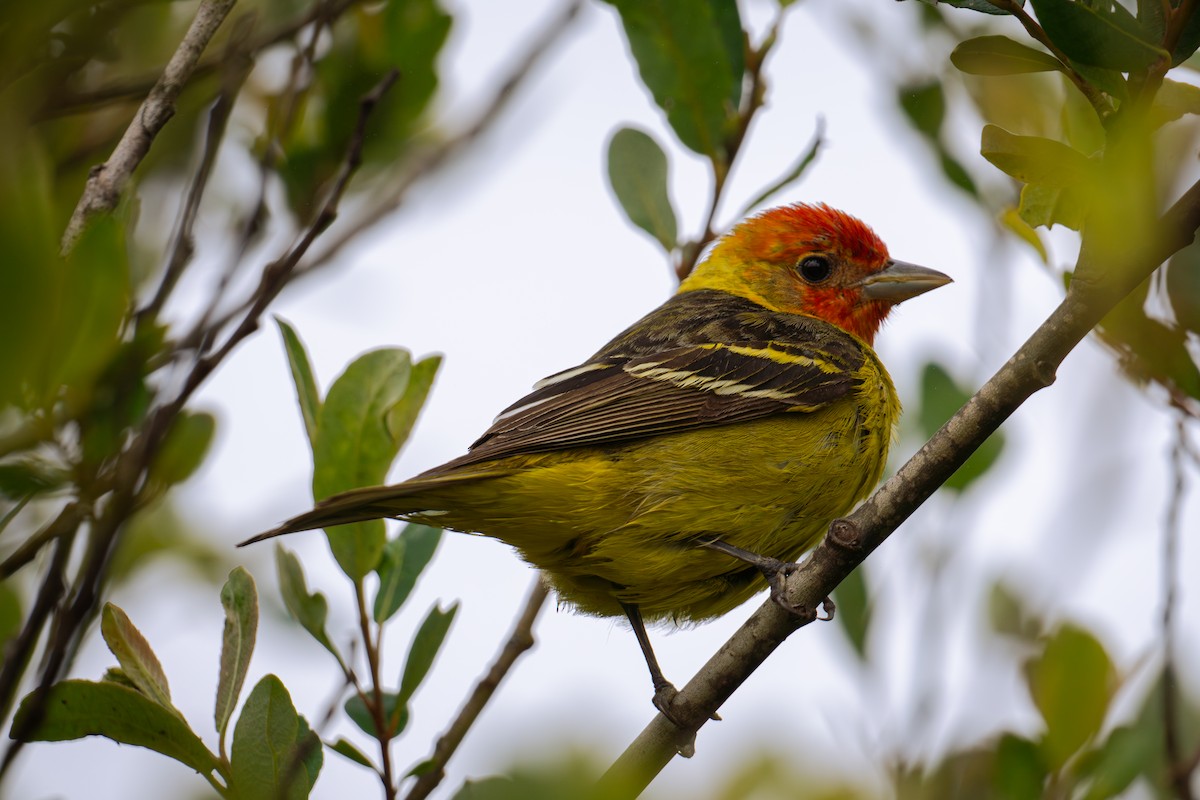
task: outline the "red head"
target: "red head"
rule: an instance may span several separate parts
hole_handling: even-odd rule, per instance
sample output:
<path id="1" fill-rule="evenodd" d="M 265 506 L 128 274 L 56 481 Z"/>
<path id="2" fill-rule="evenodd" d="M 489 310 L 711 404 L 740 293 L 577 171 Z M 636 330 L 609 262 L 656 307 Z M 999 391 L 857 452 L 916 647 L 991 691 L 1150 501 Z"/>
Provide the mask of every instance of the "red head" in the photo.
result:
<path id="1" fill-rule="evenodd" d="M 741 222 L 715 245 L 708 258 L 682 283 L 679 290 L 717 289 L 748 298 L 772 310 L 818 317 L 870 342 L 893 305 L 951 281 L 945 274 L 890 259 L 886 246 L 867 225 L 854 217 L 824 205 L 795 204 L 772 209 Z"/>

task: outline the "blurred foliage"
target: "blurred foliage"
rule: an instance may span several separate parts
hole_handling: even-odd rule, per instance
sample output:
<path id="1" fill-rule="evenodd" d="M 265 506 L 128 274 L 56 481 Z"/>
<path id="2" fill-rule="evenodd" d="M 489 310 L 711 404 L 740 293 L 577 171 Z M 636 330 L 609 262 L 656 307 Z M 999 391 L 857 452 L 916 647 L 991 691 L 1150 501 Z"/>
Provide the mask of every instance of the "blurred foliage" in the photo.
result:
<path id="1" fill-rule="evenodd" d="M 173 559 L 209 582 L 230 571 L 231 550 L 182 520 L 171 491 L 202 468 L 216 434 L 218 418 L 191 405 L 192 395 L 249 332 L 333 218 L 344 194 L 354 210 L 347 238 L 397 207 L 396 188 L 434 169 L 444 137 L 430 116 L 439 88 L 439 60 L 454 21 L 438 0 L 241 0 L 218 28 L 114 210 L 96 216 L 72 246 L 59 241 L 90 173 L 109 157 L 188 31 L 203 2 L 53 1 L 7 5 L 0 22 L 0 230 L 7 252 L 0 270 L 0 519 L 0 633 L 7 654 L 0 675 L 0 719 L 13 725 L 5 771 L 23 742 L 98 735 L 159 750 L 205 775 L 220 792 L 239 797 L 308 796 L 322 761 L 320 744 L 278 680 L 268 675 L 252 689 L 224 750 L 257 629 L 257 596 L 248 575 L 235 570 L 221 595 L 227 617 L 215 714 L 220 750 L 212 754 L 171 704 L 165 676 L 149 645 L 120 609 L 100 606 L 110 587 L 161 559 Z M 357 362 L 322 401 L 296 334 L 283 325 L 306 426 L 314 446 L 318 495 L 381 478 L 411 430 L 438 366 L 438 358 L 415 362 L 401 349 L 378 351 Z M 378 573 L 382 582 L 374 619 L 381 625 L 399 610 L 437 546 L 438 532 L 417 525 L 389 542 L 378 522 L 371 530 L 341 534 L 331 544 L 353 582 Z M 327 603 L 321 593 L 309 594 L 298 561 L 279 554 L 284 600 L 303 626 L 337 657 L 340 673 L 350 668 L 324 631 Z M 403 708 L 430 669 L 454 615 L 435 608 L 416 639 L 395 695 Z M 119 663 L 102 682 L 62 681 L 95 618 Z M 194 273 L 185 303 L 174 296 L 184 272 Z M 234 181 L 222 163 L 256 164 Z M 533 65 L 532 60 L 496 99 L 497 108 Z M 50 687 L 27 695 L 13 716 L 17 697 L 37 684 Z M 368 685 L 368 707 L 388 693 Z M 377 659 L 379 630 L 363 649 Z M 404 76 L 389 94 L 386 79 L 397 71 Z"/>
<path id="2" fill-rule="evenodd" d="M 349 197 L 369 215 L 394 201 L 388 191 L 423 170 L 443 135 L 432 121 L 439 83 L 438 61 L 455 21 L 437 0 L 243 0 L 212 42 L 122 202 L 61 256 L 59 238 L 92 167 L 106 159 L 190 23 L 196 2 L 49 2 L 10 4 L 0 18 L 0 266 L 0 500 L 4 579 L 24 571 L 28 578 L 0 583 L 0 636 L 7 656 L 0 677 L 0 711 L 17 739 L 49 741 L 96 735 L 158 751 L 200 773 L 227 797 L 307 796 L 323 764 L 319 739 L 274 675 L 259 679 L 235 720 L 257 631 L 257 593 L 247 573 L 233 570 L 220 597 L 226 615 L 213 720 L 220 744 L 214 754 L 172 704 L 167 678 L 149 643 L 119 608 L 98 605 L 113 582 L 136 574 L 156 556 L 175 558 L 211 576 L 229 571 L 219 551 L 177 518 L 170 491 L 202 467 L 218 420 L 189 404 L 193 392 L 274 296 L 273 267 L 287 260 L 267 243 L 297 237 L 318 224 L 363 128 L 362 98 L 393 68 L 403 77 L 373 110 Z M 1193 73 L 1200 23 L 1194 1 L 924 0 L 904 5 L 917 19 L 909 39 L 886 38 L 891 47 L 946 55 L 933 69 L 912 71 L 884 47 L 862 49 L 889 87 L 898 116 L 933 157 L 930 170 L 1056 269 L 1046 232 L 1057 227 L 1091 236 L 1093 259 L 1063 273 L 1063 286 L 1119 283 L 1123 260 L 1154 245 L 1156 217 L 1194 155 L 1200 97 Z M 875 766 L 898 798 L 1181 796 L 1200 752 L 1200 704 L 1179 687 L 1174 663 L 1123 669 L 1097 633 L 1076 622 L 1047 618 L 1011 586 L 982 586 L 993 627 L 984 637 L 1014 652 L 1033 725 L 950 744 L 916 762 L 882 751 Z M 709 218 L 696 236 L 683 236 L 669 189 L 670 150 L 645 132 L 623 127 L 609 140 L 608 179 L 621 209 L 686 271 L 713 235 L 713 218 L 766 90 L 761 72 L 792 2 L 781 2 L 766 33 L 751 35 L 735 0 L 614 1 L 638 74 L 680 147 L 705 159 L 713 175 Z M 408 725 L 411 698 L 433 668 L 458 606 L 432 607 L 413 632 L 404 667 L 383 687 L 378 643 L 438 546 L 436 530 L 411 525 L 392 538 L 381 522 L 330 534 L 330 547 L 355 591 L 371 680 L 356 685 L 343 710 L 379 747 L 379 766 L 348 738 L 327 745 L 333 752 L 384 775 L 391 741 Z M 299 335 L 280 322 L 302 418 L 314 452 L 314 496 L 381 480 L 410 432 L 439 363 L 390 347 L 353 361 L 322 397 Z M 1175 253 L 1165 274 L 1144 282 L 1104 320 L 1098 333 L 1131 379 L 1161 391 L 1193 418 L 1200 398 L 1200 248 Z M 716 799 L 877 797 L 878 789 L 798 764 L 793 752 L 751 757 L 705 795 Z M 599 771 L 585 759 L 570 758 L 462 786 L 458 798 L 569 797 Z M 280 547 L 275 557 L 288 611 L 350 681 L 351 659 L 326 631 L 329 599 L 309 586 L 298 558 Z M 838 619 L 862 667 L 890 668 L 871 640 L 879 625 L 871 573 L 860 570 L 837 589 Z M 966 400 L 977 380 L 930 360 L 911 416 L 928 437 Z M 217 288 L 197 316 L 187 317 L 170 302 L 181 271 L 191 268 L 219 287 L 238 274 L 259 278 L 258 294 L 230 298 Z M 59 681 L 95 618 L 118 664 L 100 681 Z M 216 151 L 258 165 L 254 191 L 218 191 L 192 209 L 184 197 L 204 198 Z M 950 506 L 992 475 L 1006 445 L 998 433 L 948 481 Z M 820 123 L 815 137 L 750 204 L 752 208 L 801 178 L 823 141 Z M 980 129 L 979 158 L 962 144 L 962 129 Z M 194 242 L 197 215 L 223 234 Z M 33 677 L 49 685 L 12 708 Z M 169 238 L 161 200 L 179 208 Z M 33 651 L 52 629 L 54 642 L 39 663 Z M 49 602 L 32 603 L 34 585 L 45 591 Z"/>

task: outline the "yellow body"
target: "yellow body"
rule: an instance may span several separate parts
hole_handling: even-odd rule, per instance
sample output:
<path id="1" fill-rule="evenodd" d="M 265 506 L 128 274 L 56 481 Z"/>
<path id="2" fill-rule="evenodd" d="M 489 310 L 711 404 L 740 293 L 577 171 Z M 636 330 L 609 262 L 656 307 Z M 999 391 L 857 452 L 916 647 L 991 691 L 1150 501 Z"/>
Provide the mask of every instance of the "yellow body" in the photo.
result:
<path id="1" fill-rule="evenodd" d="M 775 209 L 745 221 L 719 242 L 670 300 L 624 331 L 581 365 L 551 376 L 502 413 L 465 455 L 401 484 L 353 490 L 321 501 L 314 509 L 252 539 L 382 517 L 399 517 L 504 540 L 550 577 L 563 600 L 586 614 L 627 615 L 638 632 L 642 618 L 694 622 L 727 613 L 766 586 L 759 567 L 703 546 L 714 540 L 762 557 L 793 561 L 817 543 L 831 520 L 845 514 L 879 482 L 900 408 L 891 380 L 869 345 L 892 305 L 946 283 L 941 273 L 890 259 L 883 244 L 862 222 L 825 206 L 795 205 Z M 657 688 L 666 682 L 647 652 Z"/>
<path id="2" fill-rule="evenodd" d="M 622 615 L 621 602 L 637 604 L 646 618 L 697 621 L 723 615 L 766 587 L 758 568 L 696 545 L 712 537 L 749 551 L 792 562 L 817 543 L 831 520 L 846 513 L 879 482 L 900 405 L 888 374 L 868 348 L 858 392 L 813 413 L 797 413 L 652 438 L 629 444 L 514 456 L 460 470 L 449 476 L 414 480 L 392 487 L 394 504 L 446 512 L 431 515 L 405 514 L 408 518 L 461 531 L 483 533 L 515 546 L 526 560 L 548 574 L 562 599 L 585 614 Z M 406 485 L 413 493 L 399 500 L 394 491 Z"/>

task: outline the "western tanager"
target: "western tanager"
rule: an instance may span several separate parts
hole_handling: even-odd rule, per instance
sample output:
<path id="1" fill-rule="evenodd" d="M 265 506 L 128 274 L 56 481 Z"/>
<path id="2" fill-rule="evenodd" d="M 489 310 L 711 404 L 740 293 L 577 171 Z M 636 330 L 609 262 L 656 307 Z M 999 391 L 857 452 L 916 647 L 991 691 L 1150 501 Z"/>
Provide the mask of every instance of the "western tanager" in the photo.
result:
<path id="1" fill-rule="evenodd" d="M 500 538 L 547 575 L 563 601 L 584 614 L 629 617 L 655 682 L 655 704 L 665 711 L 675 690 L 662 676 L 646 637 L 643 619 L 694 622 L 725 614 L 765 587 L 765 578 L 812 547 L 832 520 L 846 513 L 878 483 L 900 409 L 895 389 L 870 343 L 893 305 L 951 281 L 944 273 L 894 260 L 875 233 L 858 219 L 823 205 L 790 205 L 745 220 L 720 240 L 669 300 L 623 332 L 582 364 L 549 377 L 502 413 L 465 455 L 399 484 L 353 490 L 320 501 L 314 509 L 250 540 L 375 518 L 394 517 Z"/>

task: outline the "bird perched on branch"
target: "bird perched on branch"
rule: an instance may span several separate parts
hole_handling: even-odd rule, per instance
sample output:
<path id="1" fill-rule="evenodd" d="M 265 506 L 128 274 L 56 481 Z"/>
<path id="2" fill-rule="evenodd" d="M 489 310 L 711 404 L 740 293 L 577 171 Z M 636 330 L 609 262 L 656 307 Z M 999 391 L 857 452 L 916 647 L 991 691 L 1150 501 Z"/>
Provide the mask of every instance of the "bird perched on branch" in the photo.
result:
<path id="1" fill-rule="evenodd" d="M 245 543 L 302 530 L 390 516 L 499 538 L 546 574 L 563 601 L 586 615 L 627 616 L 642 648 L 655 686 L 655 705 L 667 713 L 675 690 L 663 676 L 647 638 L 644 620 L 686 623 L 712 618 L 731 611 L 780 575 L 780 568 L 815 545 L 830 522 L 849 511 L 880 479 L 899 412 L 896 390 L 870 344 L 893 305 L 950 282 L 946 274 L 889 258 L 887 248 L 864 222 L 824 205 L 790 205 L 746 219 L 718 241 L 672 298 L 624 331 L 583 364 L 548 377 L 502 413 L 465 455 L 399 484 L 352 490 L 320 501 L 315 508 Z"/>

